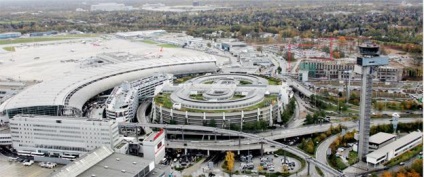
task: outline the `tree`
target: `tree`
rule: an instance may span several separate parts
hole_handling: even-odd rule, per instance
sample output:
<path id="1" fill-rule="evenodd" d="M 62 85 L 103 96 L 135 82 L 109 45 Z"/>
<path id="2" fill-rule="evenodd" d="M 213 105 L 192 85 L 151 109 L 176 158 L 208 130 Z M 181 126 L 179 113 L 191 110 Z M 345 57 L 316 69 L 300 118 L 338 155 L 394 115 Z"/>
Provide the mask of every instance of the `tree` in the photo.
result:
<path id="1" fill-rule="evenodd" d="M 211 43 L 208 42 L 207 45 L 208 48 L 211 48 Z"/>
<path id="2" fill-rule="evenodd" d="M 256 50 L 262 53 L 263 49 L 263 47 L 261 46 L 257 46 Z"/>
<path id="3" fill-rule="evenodd" d="M 234 161 L 235 161 L 234 157 L 234 153 L 230 152 L 232 151 L 227 151 L 226 157 L 225 158 L 227 167 L 227 171 L 228 169 L 231 173 L 233 171 L 234 165 Z"/>
<path id="4" fill-rule="evenodd" d="M 217 125 L 216 126 L 216 121 L 213 119 L 212 118 L 209 122 L 209 127 L 216 127 Z"/>
<path id="5" fill-rule="evenodd" d="M 312 115 L 308 114 L 307 115 L 305 119 L 305 123 L 306 125 L 311 124 L 315 123 L 314 122 Z"/>
<path id="6" fill-rule="evenodd" d="M 283 58 L 287 60 L 288 61 L 295 61 L 296 60 L 293 52 L 285 52 L 283 56 Z"/>
<path id="7" fill-rule="evenodd" d="M 313 141 L 312 140 L 311 138 L 306 144 L 306 147 L 304 149 L 307 153 L 312 154 L 314 153 L 315 149 L 315 145 Z"/>
<path id="8" fill-rule="evenodd" d="M 283 69 L 279 66 L 278 65 L 277 72 L 279 74 L 281 74 L 282 70 Z"/>
<path id="9" fill-rule="evenodd" d="M 407 177 L 405 173 L 401 172 L 398 172 L 396 175 L 396 177 Z"/>
<path id="10" fill-rule="evenodd" d="M 420 176 L 423 176 L 423 161 L 422 159 L 418 159 L 414 161 L 411 166 L 411 169 L 418 173 L 419 173 Z"/>
<path id="11" fill-rule="evenodd" d="M 341 36 L 338 38 L 338 42 L 340 47 L 341 48 L 345 46 L 347 42 L 345 37 Z"/>
<path id="12" fill-rule="evenodd" d="M 382 173 L 381 177 L 392 177 L 392 176 L 391 172 L 387 171 L 386 171 Z"/>
<path id="13" fill-rule="evenodd" d="M 407 176 L 410 177 L 421 177 L 423 176 L 413 170 L 412 171 L 407 173 Z"/>

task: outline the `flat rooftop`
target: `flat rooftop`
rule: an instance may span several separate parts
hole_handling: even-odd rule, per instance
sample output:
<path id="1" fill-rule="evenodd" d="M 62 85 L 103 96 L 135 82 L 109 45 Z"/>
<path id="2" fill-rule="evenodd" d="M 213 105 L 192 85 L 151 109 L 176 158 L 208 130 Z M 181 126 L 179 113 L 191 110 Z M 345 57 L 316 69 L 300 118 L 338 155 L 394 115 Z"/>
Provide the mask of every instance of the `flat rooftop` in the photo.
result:
<path id="1" fill-rule="evenodd" d="M 76 176 L 83 177 L 91 177 L 93 174 L 99 177 L 113 176 L 116 177 L 133 177 L 137 175 L 141 171 L 145 168 L 149 166 L 149 164 L 153 162 L 140 157 L 128 155 L 118 153 L 114 153 L 88 169 L 81 174 Z"/>
<path id="2" fill-rule="evenodd" d="M 422 138 L 423 133 L 421 132 L 412 132 L 387 145 L 365 156 L 375 158 L 379 158 L 383 156 L 389 152 L 403 146 L 404 145 L 418 138 Z"/>
<path id="3" fill-rule="evenodd" d="M 98 177 L 105 177 L 109 176 L 118 177 L 133 177 L 135 176 L 146 167 L 149 167 L 150 172 L 154 167 L 154 162 L 140 157 L 118 153 L 114 153 L 113 150 L 107 147 L 103 146 L 81 157 L 77 160 L 65 166 L 61 169 L 56 171 L 51 177 L 72 177 L 76 176 L 83 177 L 91 177 L 94 175 Z"/>
<path id="4" fill-rule="evenodd" d="M 380 144 L 386 141 L 395 137 L 397 136 L 395 135 L 383 132 L 380 132 L 370 137 L 369 140 L 370 143 Z"/>

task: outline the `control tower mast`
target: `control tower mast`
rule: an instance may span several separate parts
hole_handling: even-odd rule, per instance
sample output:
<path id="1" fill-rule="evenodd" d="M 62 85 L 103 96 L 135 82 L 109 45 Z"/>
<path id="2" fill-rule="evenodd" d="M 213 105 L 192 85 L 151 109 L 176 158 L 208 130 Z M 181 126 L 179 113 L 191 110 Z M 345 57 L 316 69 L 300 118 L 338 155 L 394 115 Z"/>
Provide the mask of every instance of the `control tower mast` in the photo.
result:
<path id="1" fill-rule="evenodd" d="M 379 46 L 372 44 L 367 43 L 359 46 L 358 45 L 361 56 L 357 58 L 357 65 L 356 67 L 360 70 L 362 82 L 361 86 L 360 103 L 360 110 L 359 133 L 358 156 L 360 160 L 364 161 L 368 152 L 369 141 L 370 125 L 370 119 L 372 104 L 371 106 L 372 96 L 372 86 L 373 72 L 380 66 L 388 65 L 388 57 L 381 57 L 379 54 Z"/>

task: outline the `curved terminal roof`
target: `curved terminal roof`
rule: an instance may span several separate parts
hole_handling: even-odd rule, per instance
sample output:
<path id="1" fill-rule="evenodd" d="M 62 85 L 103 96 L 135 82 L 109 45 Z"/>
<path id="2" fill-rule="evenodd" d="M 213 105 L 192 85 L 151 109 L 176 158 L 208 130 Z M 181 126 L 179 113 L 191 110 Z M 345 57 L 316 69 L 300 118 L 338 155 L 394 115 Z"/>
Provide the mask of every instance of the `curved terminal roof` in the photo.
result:
<path id="1" fill-rule="evenodd" d="M 0 111 L 25 107 L 44 106 L 56 106 L 60 105 L 72 107 L 81 110 L 85 102 L 96 95 L 115 86 L 120 84 L 124 81 L 129 81 L 134 80 L 157 73 L 184 74 L 206 72 L 215 72 L 217 68 L 215 58 L 211 56 L 204 56 L 200 57 L 188 57 L 161 59 L 144 60 L 132 62 L 109 65 L 105 65 L 101 67 L 81 70 L 65 77 L 43 82 L 39 84 L 29 87 L 5 102 L 0 107 Z"/>

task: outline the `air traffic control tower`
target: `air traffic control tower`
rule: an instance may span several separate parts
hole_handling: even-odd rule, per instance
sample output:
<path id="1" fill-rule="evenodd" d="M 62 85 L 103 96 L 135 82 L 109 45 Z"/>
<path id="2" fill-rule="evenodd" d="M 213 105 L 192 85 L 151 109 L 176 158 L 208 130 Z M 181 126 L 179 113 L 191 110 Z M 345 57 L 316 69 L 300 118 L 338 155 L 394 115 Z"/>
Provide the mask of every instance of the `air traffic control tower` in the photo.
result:
<path id="1" fill-rule="evenodd" d="M 359 47 L 359 51 L 362 56 L 357 58 L 357 66 L 355 66 L 355 71 L 362 74 L 361 78 L 362 80 L 360 100 L 360 111 L 359 134 L 358 157 L 363 161 L 368 153 L 369 140 L 371 112 L 372 104 L 371 106 L 372 96 L 372 86 L 373 72 L 380 66 L 388 65 L 388 57 L 381 57 L 379 54 L 379 46 L 372 44 L 364 44 Z"/>

